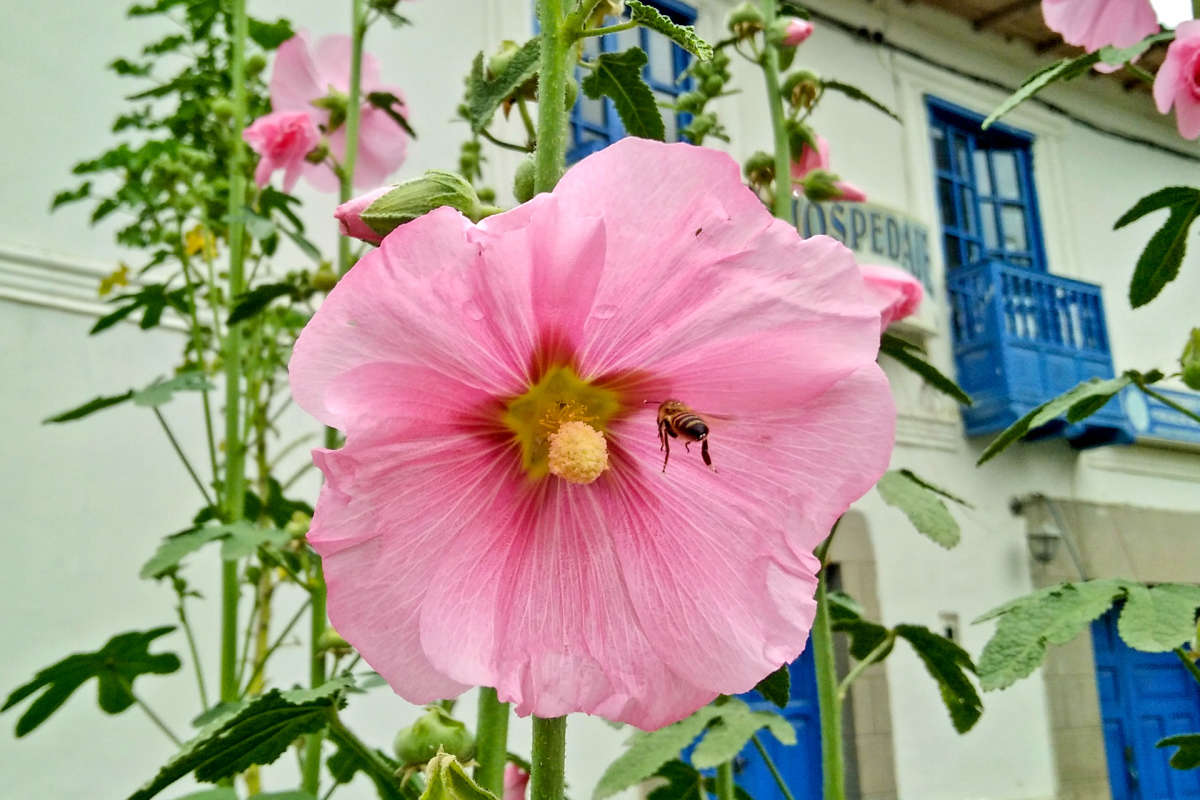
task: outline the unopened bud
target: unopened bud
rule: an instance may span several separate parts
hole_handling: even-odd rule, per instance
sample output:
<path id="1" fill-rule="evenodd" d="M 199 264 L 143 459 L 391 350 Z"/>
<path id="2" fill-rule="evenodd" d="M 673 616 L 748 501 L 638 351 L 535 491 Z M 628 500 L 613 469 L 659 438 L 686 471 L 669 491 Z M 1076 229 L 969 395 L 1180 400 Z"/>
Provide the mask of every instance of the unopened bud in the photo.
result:
<path id="1" fill-rule="evenodd" d="M 307 534 L 312 521 L 310 515 L 302 511 L 296 510 L 292 515 L 290 519 L 283 529 L 294 539 L 299 539 L 304 538 Z M 322 270 L 326 271 L 333 276 L 336 285 L 336 276 L 327 263 L 323 265 L 316 275 L 320 275 Z M 328 289 L 318 289 L 322 291 L 328 291 Z M 315 276 L 313 283 L 316 284 Z"/>
<path id="2" fill-rule="evenodd" d="M 791 105 L 798 108 L 810 108 L 815 101 L 821 87 L 821 77 L 809 70 L 799 70 L 788 75 L 781 88 L 784 96 Z"/>
<path id="3" fill-rule="evenodd" d="M 345 122 L 348 111 L 348 97 L 340 92 L 331 89 L 329 94 L 311 101 L 311 105 L 329 112 L 329 119 L 326 128 L 326 132 L 331 132 L 336 130 Z"/>
<path id="4" fill-rule="evenodd" d="M 411 725 L 399 731 L 394 739 L 394 750 L 398 759 L 406 766 L 423 765 L 441 753 L 468 761 L 475 753 L 475 739 L 464 723 L 452 716 L 440 706 L 429 706 L 424 714 Z"/>
<path id="5" fill-rule="evenodd" d="M 317 145 L 305 155 L 305 160 L 310 163 L 319 164 L 325 161 L 329 154 L 329 150 L 326 144 L 322 142 Z"/>
<path id="6" fill-rule="evenodd" d="M 213 115 L 219 119 L 231 119 L 235 112 L 234 104 L 228 97 L 218 97 L 212 101 L 211 108 Z"/>
<path id="7" fill-rule="evenodd" d="M 751 37 L 765 27 L 765 19 L 761 10 L 756 3 L 747 0 L 730 11 L 726 19 L 727 28 L 737 37 L 742 39 Z"/>
<path id="8" fill-rule="evenodd" d="M 442 206 L 451 206 L 474 220 L 480 215 L 480 201 L 471 184 L 458 174 L 441 170 L 429 170 L 422 176 L 394 186 L 374 190 L 339 206 L 335 213 L 343 234 L 378 245 L 385 236 L 397 227 Z"/>
<path id="9" fill-rule="evenodd" d="M 331 627 L 326 627 L 317 639 L 317 648 L 319 652 L 332 652 L 336 654 L 346 655 L 351 652 L 352 647 L 336 630 Z"/>
<path id="10" fill-rule="evenodd" d="M 1180 358 L 1182 372 L 1181 377 L 1184 383 L 1191 389 L 1200 391 L 1200 328 L 1193 328 Z"/>
<path id="11" fill-rule="evenodd" d="M 723 91 L 726 81 L 721 75 L 714 74 L 704 78 L 701 88 L 704 94 L 710 98 L 715 97 Z"/>
<path id="12" fill-rule="evenodd" d="M 264 55 L 260 53 L 256 53 L 247 58 L 245 65 L 245 69 L 246 75 L 252 77 L 257 75 L 265 69 L 267 61 Z"/>
<path id="13" fill-rule="evenodd" d="M 316 291 L 325 292 L 331 291 L 338 282 L 338 277 L 332 268 L 329 262 L 322 262 L 316 273 L 312 277 L 311 282 L 312 286 Z"/>
<path id="14" fill-rule="evenodd" d="M 757 188 L 767 186 L 774 178 L 775 169 L 774 159 L 772 155 L 762 151 L 756 151 L 746 161 L 744 165 L 744 174 L 751 185 Z"/>
<path id="15" fill-rule="evenodd" d="M 807 199 L 813 202 L 822 202 L 835 200 L 849 202 L 864 202 L 868 198 L 862 190 L 850 183 L 839 179 L 837 175 L 823 169 L 813 169 L 805 175 L 799 183 Z"/>
<path id="16" fill-rule="evenodd" d="M 481 787 L 469 776 L 462 765 L 453 755 L 446 753 L 438 753 L 430 760 L 425 772 L 425 788 L 420 800 L 497 800 L 495 795 Z"/>
<path id="17" fill-rule="evenodd" d="M 515 56 L 520 51 L 520 47 L 514 40 L 505 40 L 501 44 L 499 49 L 488 59 L 486 67 L 487 74 L 490 79 L 494 79 L 504 72 Z"/>
<path id="18" fill-rule="evenodd" d="M 702 111 L 709 97 L 702 92 L 696 91 L 689 91 L 681 94 L 677 99 L 675 105 L 676 111 L 684 113 L 698 113 Z"/>
<path id="19" fill-rule="evenodd" d="M 518 203 L 525 203 L 534 196 L 535 176 L 535 166 L 532 154 L 522 161 L 517 167 L 514 180 L 514 196 Z"/>
<path id="20" fill-rule="evenodd" d="M 806 20 L 795 18 L 781 18 L 774 21 L 767 32 L 767 39 L 771 44 L 784 47 L 795 47 L 801 44 L 812 34 L 814 27 L 812 23 Z"/>

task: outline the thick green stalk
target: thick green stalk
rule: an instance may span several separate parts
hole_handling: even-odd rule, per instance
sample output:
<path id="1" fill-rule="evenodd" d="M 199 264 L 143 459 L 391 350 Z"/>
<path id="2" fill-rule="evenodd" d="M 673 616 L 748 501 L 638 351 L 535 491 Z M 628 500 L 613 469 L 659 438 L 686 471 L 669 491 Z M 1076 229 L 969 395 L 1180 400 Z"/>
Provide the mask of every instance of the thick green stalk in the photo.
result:
<path id="1" fill-rule="evenodd" d="M 535 155 L 534 190 L 538 193 L 551 191 L 557 183 L 564 169 L 567 143 L 567 114 L 564 103 L 569 66 L 569 56 L 574 43 L 567 28 L 563 0 L 538 0 L 537 5 L 541 34 L 541 53 L 537 131 L 537 144 Z"/>
<path id="2" fill-rule="evenodd" d="M 721 764 L 717 767 L 716 778 L 716 793 L 718 800 L 735 800 L 735 791 L 734 786 L 732 762 L 726 762 Z"/>
<path id="3" fill-rule="evenodd" d="M 344 203 L 353 197 L 353 179 L 357 158 L 359 126 L 361 111 L 361 74 L 363 47 L 366 31 L 366 19 L 364 0 L 352 0 L 352 20 L 351 35 L 352 47 L 351 68 L 345 129 L 346 149 L 341 167 L 339 202 Z M 339 236 L 338 274 L 343 276 L 350 267 L 350 237 Z"/>
<path id="4" fill-rule="evenodd" d="M 534 716 L 533 722 L 530 789 L 529 800 L 564 800 L 565 776 L 566 717 L 542 718 Z"/>
<path id="5" fill-rule="evenodd" d="M 232 41 L 231 74 L 234 109 L 232 127 L 228 209 L 230 218 L 229 239 L 230 252 L 228 297 L 237 298 L 245 290 L 244 257 L 245 152 L 242 133 L 246 121 L 247 105 L 245 82 L 245 43 L 248 37 L 248 21 L 244 0 L 232 0 L 233 37 Z M 245 486 L 245 449 L 240 426 L 243 325 L 233 325 L 227 329 L 225 343 L 225 479 L 223 483 L 223 512 L 227 522 L 237 521 L 243 517 Z M 222 567 L 222 617 L 220 695 L 222 701 L 233 701 L 238 697 L 237 672 L 237 646 L 239 590 L 237 561 L 226 561 Z"/>
<path id="6" fill-rule="evenodd" d="M 326 592 L 318 561 L 317 569 L 318 579 L 311 592 L 310 669 L 310 686 L 317 687 L 326 682 L 326 665 L 325 654 L 319 650 L 319 639 L 325 628 L 326 622 Z M 322 761 L 322 751 L 323 731 L 318 731 L 309 735 L 307 739 L 302 775 L 302 790 L 316 797 L 319 790 Z"/>
<path id="7" fill-rule="evenodd" d="M 762 68 L 766 84 L 767 97 L 773 132 L 775 154 L 775 188 L 773 210 L 775 216 L 788 222 L 792 222 L 792 196 L 790 172 L 791 154 L 779 77 L 779 49 L 767 42 L 762 53 Z M 762 0 L 763 17 L 768 28 L 776 18 L 776 0 Z"/>
<path id="8" fill-rule="evenodd" d="M 504 793 L 504 775 L 507 758 L 507 738 L 509 719 L 509 704 L 499 702 L 495 688 L 480 687 L 476 733 L 476 757 L 480 764 L 475 768 L 474 777 L 477 783 L 497 796 L 502 797 Z"/>
<path id="9" fill-rule="evenodd" d="M 814 655 L 821 733 L 824 785 L 823 800 L 845 800 L 844 759 L 842 744 L 841 705 L 838 696 L 838 687 L 832 637 L 831 621 L 827 593 L 827 569 L 823 566 L 819 579 L 816 596 L 817 608 L 811 635 L 811 644 Z"/>

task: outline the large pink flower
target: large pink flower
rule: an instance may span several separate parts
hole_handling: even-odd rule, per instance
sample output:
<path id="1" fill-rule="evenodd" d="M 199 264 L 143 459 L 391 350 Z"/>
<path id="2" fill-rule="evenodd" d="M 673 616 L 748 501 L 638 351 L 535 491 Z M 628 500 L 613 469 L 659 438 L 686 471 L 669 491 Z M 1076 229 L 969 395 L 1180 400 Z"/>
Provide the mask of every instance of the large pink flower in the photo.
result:
<path id="1" fill-rule="evenodd" d="M 243 137 L 253 150 L 261 156 L 255 171 L 255 182 L 260 188 L 268 183 L 273 172 L 279 169 L 285 170 L 283 190 L 290 193 L 305 167 L 310 166 L 305 157 L 320 142 L 320 133 L 310 116 L 304 112 L 281 112 L 277 111 L 260 118 L 243 131 Z"/>
<path id="2" fill-rule="evenodd" d="M 314 106 L 313 101 L 329 95 L 333 91 L 344 95 L 348 92 L 352 49 L 350 37 L 345 35 L 325 36 L 312 52 L 306 34 L 300 33 L 285 41 L 278 49 L 270 82 L 271 103 L 274 111 L 305 111 L 328 133 L 331 111 Z M 363 53 L 361 83 L 362 101 L 354 184 L 359 187 L 380 185 L 403 162 L 407 143 L 406 132 L 381 109 L 367 102 L 365 98 L 372 92 L 387 92 L 402 98 L 399 88 L 382 84 L 379 64 L 373 55 Z M 329 166 L 308 164 L 304 176 L 316 187 L 325 191 L 334 191 L 339 183 Z M 328 137 L 330 153 L 341 163 L 345 154 L 345 125 L 339 125 Z"/>
<path id="3" fill-rule="evenodd" d="M 866 288 L 866 301 L 879 310 L 881 321 L 881 328 L 885 330 L 892 323 L 913 315 L 919 308 L 924 296 L 924 290 L 921 283 L 908 272 L 894 266 L 862 264 L 861 268 Z"/>
<path id="4" fill-rule="evenodd" d="M 1090 52 L 1110 45 L 1120 48 L 1128 47 L 1159 30 L 1156 14 L 1149 0 L 1042 0 L 1042 12 L 1047 27 L 1060 34 L 1067 43 L 1081 47 Z"/>
<path id="5" fill-rule="evenodd" d="M 812 173 L 818 171 L 828 172 L 831 168 L 830 149 L 829 142 L 823 137 L 817 136 L 818 149 L 814 150 L 807 143 L 802 148 L 800 156 L 791 163 L 791 171 L 793 183 L 799 183 Z M 829 199 L 851 202 L 864 202 L 868 199 L 866 193 L 855 185 L 847 181 L 836 180 L 831 184 L 836 194 Z"/>
<path id="6" fill-rule="evenodd" d="M 1200 20 L 1192 20 L 1181 24 L 1177 27 L 1174 40 L 1171 44 L 1155 78 L 1153 92 L 1158 110 L 1165 115 L 1174 104 L 1177 124 L 1180 135 L 1187 139 L 1192 139 L 1200 135 Z"/>
<path id="7" fill-rule="evenodd" d="M 302 332 L 289 367 L 294 397 L 311 414 L 348 435 L 342 450 L 314 452 L 326 477 L 308 539 L 324 559 L 331 621 L 400 695 L 417 704 L 452 696 L 473 685 L 493 686 L 522 713 L 550 717 L 580 710 L 651 729 L 679 719 L 721 693 L 742 692 L 803 650 L 814 613 L 815 546 L 886 468 L 893 442 L 894 409 L 886 380 L 875 362 L 880 324 L 850 252 L 827 236 L 803 240 L 741 184 L 738 165 L 723 152 L 627 138 L 575 165 L 553 191 L 475 225 L 445 206 L 398 228 L 346 275 Z M 665 472 L 656 421 L 658 404 L 670 398 L 685 402 L 708 420 L 713 471 L 675 438 Z"/>

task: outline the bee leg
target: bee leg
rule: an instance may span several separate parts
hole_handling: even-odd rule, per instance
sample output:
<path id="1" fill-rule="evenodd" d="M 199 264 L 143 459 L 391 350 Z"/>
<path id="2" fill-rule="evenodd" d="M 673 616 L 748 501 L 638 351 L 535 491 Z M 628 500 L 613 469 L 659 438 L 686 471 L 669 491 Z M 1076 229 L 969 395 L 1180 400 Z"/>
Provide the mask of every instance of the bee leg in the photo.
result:
<path id="1" fill-rule="evenodd" d="M 714 472 L 716 472 L 715 468 L 713 467 L 708 448 L 708 439 L 706 438 L 702 441 L 701 454 L 703 462 Z"/>
<path id="2" fill-rule="evenodd" d="M 689 454 L 690 452 L 690 441 L 685 441 L 685 449 Z"/>
<path id="3" fill-rule="evenodd" d="M 660 421 L 658 424 L 658 435 L 660 442 L 660 451 L 664 449 L 667 445 L 666 441 L 665 428 L 665 423 Z"/>
<path id="4" fill-rule="evenodd" d="M 669 458 L 669 442 L 664 435 L 662 438 L 662 443 L 663 445 L 661 449 L 665 450 L 664 460 L 663 465 L 662 472 L 665 473 L 667 465 Z"/>

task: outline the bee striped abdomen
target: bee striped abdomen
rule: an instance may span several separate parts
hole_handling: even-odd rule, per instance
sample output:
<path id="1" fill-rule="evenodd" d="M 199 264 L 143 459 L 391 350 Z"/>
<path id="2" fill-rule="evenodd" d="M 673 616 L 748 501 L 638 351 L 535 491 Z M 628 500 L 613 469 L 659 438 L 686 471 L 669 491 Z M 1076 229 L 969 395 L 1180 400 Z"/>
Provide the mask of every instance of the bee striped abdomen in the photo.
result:
<path id="1" fill-rule="evenodd" d="M 668 438 L 681 438 L 685 440 L 685 446 L 693 442 L 702 442 L 701 455 L 705 464 L 712 469 L 712 464 L 708 450 L 709 426 L 703 418 L 682 402 L 675 400 L 668 400 L 660 404 L 657 414 L 660 443 L 660 449 L 665 451 L 663 470 L 665 472 L 669 457 L 670 450 Z"/>

